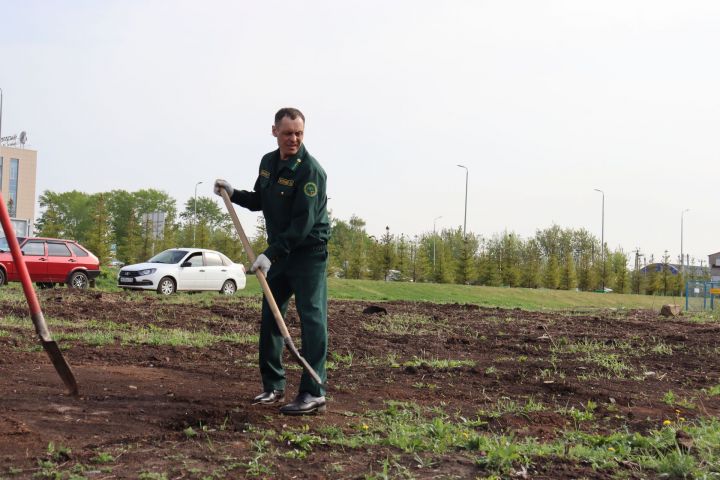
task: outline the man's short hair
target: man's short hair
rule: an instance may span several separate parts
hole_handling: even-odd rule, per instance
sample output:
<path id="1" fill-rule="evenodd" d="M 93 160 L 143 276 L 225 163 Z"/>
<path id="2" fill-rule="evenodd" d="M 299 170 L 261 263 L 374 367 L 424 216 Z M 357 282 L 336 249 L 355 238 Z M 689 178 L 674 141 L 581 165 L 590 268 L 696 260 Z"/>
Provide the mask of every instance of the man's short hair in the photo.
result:
<path id="1" fill-rule="evenodd" d="M 289 107 L 285 107 L 287 108 L 282 108 L 276 113 L 275 118 L 275 125 L 278 126 L 284 117 L 288 117 L 292 120 L 296 120 L 299 116 L 305 124 L 305 118 L 301 111 L 295 108 Z"/>

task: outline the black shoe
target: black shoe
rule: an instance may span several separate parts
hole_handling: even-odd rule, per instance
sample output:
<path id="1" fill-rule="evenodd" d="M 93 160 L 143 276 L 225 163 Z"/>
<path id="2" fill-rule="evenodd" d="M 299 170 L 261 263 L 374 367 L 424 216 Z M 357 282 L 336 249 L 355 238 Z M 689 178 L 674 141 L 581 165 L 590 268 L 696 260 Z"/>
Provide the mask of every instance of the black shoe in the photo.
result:
<path id="1" fill-rule="evenodd" d="M 284 401 L 285 398 L 283 390 L 270 390 L 272 391 L 267 391 L 255 397 L 252 404 L 258 404 L 269 405 Z"/>
<path id="2" fill-rule="evenodd" d="M 295 399 L 293 402 L 287 404 L 280 408 L 280 413 L 287 415 L 303 415 L 319 413 L 324 413 L 326 410 L 326 404 L 325 397 L 323 396 L 316 397 L 306 392 L 301 392 Z"/>

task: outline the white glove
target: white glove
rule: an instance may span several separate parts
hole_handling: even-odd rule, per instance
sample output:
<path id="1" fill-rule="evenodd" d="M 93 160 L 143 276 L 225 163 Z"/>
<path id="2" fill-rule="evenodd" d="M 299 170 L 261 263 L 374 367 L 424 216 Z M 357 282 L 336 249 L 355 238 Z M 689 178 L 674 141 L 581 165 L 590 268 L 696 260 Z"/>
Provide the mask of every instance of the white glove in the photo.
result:
<path id="1" fill-rule="evenodd" d="M 251 272 L 254 272 L 259 269 L 261 271 L 265 274 L 267 274 L 271 266 L 271 262 L 269 258 L 264 254 L 260 254 L 256 259 L 251 268 Z"/>
<path id="2" fill-rule="evenodd" d="M 221 196 L 221 192 L 220 190 L 221 188 L 225 189 L 228 194 L 228 196 L 232 196 L 234 190 L 230 183 L 225 180 L 221 179 L 217 179 L 215 182 L 214 187 L 214 193 L 220 196 Z"/>

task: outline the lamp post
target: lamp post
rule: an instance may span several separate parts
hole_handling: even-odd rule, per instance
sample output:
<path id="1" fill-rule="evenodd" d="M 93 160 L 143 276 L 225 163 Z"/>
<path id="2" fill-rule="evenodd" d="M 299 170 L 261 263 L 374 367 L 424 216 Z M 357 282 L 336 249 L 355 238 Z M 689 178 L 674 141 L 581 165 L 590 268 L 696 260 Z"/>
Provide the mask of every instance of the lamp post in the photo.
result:
<path id="1" fill-rule="evenodd" d="M 433 273 L 435 272 L 436 256 L 436 221 L 441 218 L 443 216 L 439 216 L 433 219 Z"/>
<path id="2" fill-rule="evenodd" d="M 691 209 L 684 209 L 681 213 L 681 273 L 685 274 L 684 273 L 684 265 L 685 261 L 684 256 L 683 240 L 684 218 L 684 213 L 689 211 Z"/>
<path id="3" fill-rule="evenodd" d="M 605 291 L 605 264 L 604 241 L 604 191 L 597 189 L 593 189 L 602 194 L 602 199 L 601 234 L 601 248 L 602 270 L 602 284 L 603 294 Z"/>
<path id="4" fill-rule="evenodd" d="M 390 230 L 389 226 L 386 226 L 386 234 L 385 239 L 386 245 L 385 258 L 385 262 L 386 267 L 385 272 L 385 281 L 388 281 L 389 272 L 391 264 L 390 260 L 390 236 L 389 232 Z"/>
<path id="5" fill-rule="evenodd" d="M 0 143 L 1 145 L 2 133 L 2 125 L 3 97 L 3 92 L 1 88 L 0 89 Z"/>
<path id="6" fill-rule="evenodd" d="M 463 230 L 463 238 L 465 238 L 466 234 L 466 229 L 467 211 L 467 207 L 468 185 L 468 176 L 469 172 L 467 167 L 462 165 L 456 165 L 461 168 L 465 169 L 466 173 L 465 198 L 464 219 Z"/>
<path id="7" fill-rule="evenodd" d="M 196 245 L 196 236 L 197 214 L 197 189 L 198 185 L 202 184 L 204 182 L 200 181 L 198 182 L 197 182 L 195 186 L 194 201 L 194 207 L 193 228 L 193 247 L 197 246 Z"/>

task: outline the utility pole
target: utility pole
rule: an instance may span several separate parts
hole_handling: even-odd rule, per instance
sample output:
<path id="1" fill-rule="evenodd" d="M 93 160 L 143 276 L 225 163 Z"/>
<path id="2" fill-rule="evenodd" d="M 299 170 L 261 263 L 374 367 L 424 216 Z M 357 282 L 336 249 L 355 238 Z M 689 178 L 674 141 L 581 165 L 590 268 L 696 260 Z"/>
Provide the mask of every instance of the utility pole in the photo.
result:
<path id="1" fill-rule="evenodd" d="M 193 228 L 193 247 L 197 246 L 196 245 L 196 237 L 197 215 L 197 189 L 198 185 L 202 184 L 204 182 L 200 181 L 198 182 L 197 182 L 195 186 L 194 201 L 194 207 Z"/>
<path id="2" fill-rule="evenodd" d="M 603 294 L 605 291 L 605 278 L 606 274 L 605 269 L 606 268 L 605 263 L 605 256 L 604 233 L 604 198 L 605 196 L 603 191 L 599 189 L 593 189 L 596 191 L 601 193 L 602 195 L 601 233 L 601 248 L 602 270 L 602 288 Z"/>
<path id="3" fill-rule="evenodd" d="M 0 89 L 0 144 L 1 146 L 2 132 L 2 122 L 3 104 L 3 92 L 1 88 Z"/>
<path id="4" fill-rule="evenodd" d="M 386 235 L 385 239 L 386 243 L 386 253 L 385 257 L 386 261 L 385 278 L 386 283 L 388 280 L 389 272 L 391 264 L 390 259 L 390 236 L 389 232 L 390 230 L 389 226 L 386 226 Z"/>
<path id="5" fill-rule="evenodd" d="M 639 267 L 639 263 L 640 251 L 637 247 L 635 251 L 634 249 L 635 255 L 635 280 L 634 278 L 636 285 L 636 294 L 640 294 L 640 284 Z"/>
<path id="6" fill-rule="evenodd" d="M 439 217 L 434 218 L 433 223 L 433 275 L 435 274 L 436 256 L 436 221 L 441 218 L 443 217 L 441 216 L 437 216 Z"/>
<path id="7" fill-rule="evenodd" d="M 466 173 L 465 192 L 465 204 L 464 213 L 463 234 L 463 238 L 466 238 L 466 231 L 467 209 L 468 187 L 468 179 L 469 171 L 467 167 L 462 165 L 456 165 L 461 168 L 465 169 Z"/>
<path id="8" fill-rule="evenodd" d="M 684 267 L 685 263 L 683 245 L 683 233 L 684 213 L 689 211 L 689 209 L 684 209 L 681 213 L 681 273 L 684 274 L 685 269 Z"/>

